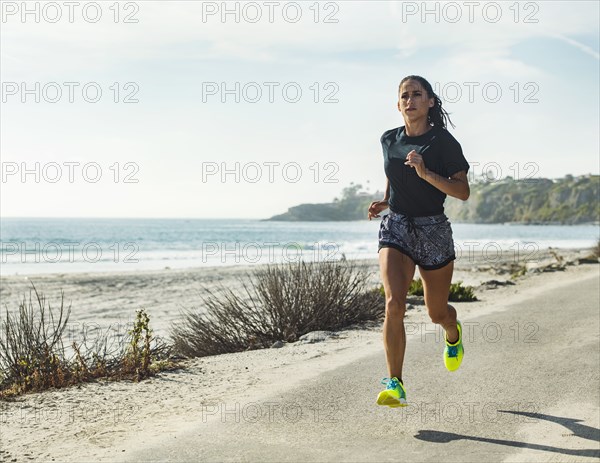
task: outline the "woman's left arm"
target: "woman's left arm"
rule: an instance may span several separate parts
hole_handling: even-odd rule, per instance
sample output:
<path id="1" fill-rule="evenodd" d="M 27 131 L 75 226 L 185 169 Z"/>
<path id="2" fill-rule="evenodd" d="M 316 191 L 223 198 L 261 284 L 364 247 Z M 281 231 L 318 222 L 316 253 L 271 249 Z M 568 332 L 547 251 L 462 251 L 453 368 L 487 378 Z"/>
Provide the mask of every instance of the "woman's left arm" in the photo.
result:
<path id="1" fill-rule="evenodd" d="M 432 171 L 426 167 L 421 155 L 413 149 L 407 156 L 407 160 L 405 164 L 415 169 L 418 176 L 426 181 L 446 194 L 460 199 L 466 201 L 470 195 L 470 189 L 466 173 L 466 171 L 460 171 L 454 174 L 450 178 L 446 178 Z"/>

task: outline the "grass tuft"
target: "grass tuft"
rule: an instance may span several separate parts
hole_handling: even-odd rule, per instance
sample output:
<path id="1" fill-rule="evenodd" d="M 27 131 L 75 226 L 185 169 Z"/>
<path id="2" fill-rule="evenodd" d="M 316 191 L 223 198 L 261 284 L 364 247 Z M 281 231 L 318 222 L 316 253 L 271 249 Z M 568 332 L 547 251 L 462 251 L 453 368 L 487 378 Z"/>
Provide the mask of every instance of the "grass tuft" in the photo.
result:
<path id="1" fill-rule="evenodd" d="M 110 328 L 96 339 L 94 343 L 90 343 L 85 334 L 79 342 L 73 341 L 67 348 L 65 331 L 71 312 L 71 306 L 65 311 L 64 294 L 61 290 L 61 304 L 57 314 L 32 282 L 35 299 L 29 294 L 29 302 L 24 297 L 16 313 L 10 313 L 7 307 L 0 325 L 0 399 L 7 399 L 27 392 L 66 387 L 101 378 L 112 380 L 129 379 L 137 381 L 150 376 L 161 370 L 177 367 L 173 362 L 168 361 L 170 347 L 159 338 L 154 338 L 149 325 L 150 319 L 144 309 L 139 309 L 132 329 L 118 342 L 109 334 Z"/>

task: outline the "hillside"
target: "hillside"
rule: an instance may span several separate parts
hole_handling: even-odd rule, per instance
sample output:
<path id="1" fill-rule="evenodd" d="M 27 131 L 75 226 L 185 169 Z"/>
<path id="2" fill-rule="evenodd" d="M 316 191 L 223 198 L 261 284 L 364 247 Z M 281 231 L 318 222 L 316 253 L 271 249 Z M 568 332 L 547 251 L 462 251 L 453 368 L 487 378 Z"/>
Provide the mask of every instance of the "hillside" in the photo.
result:
<path id="1" fill-rule="evenodd" d="M 471 185 L 471 197 L 465 202 L 448 196 L 445 203 L 445 210 L 447 215 L 457 221 L 471 223 L 502 223 L 507 222 L 573 224 L 599 221 L 600 214 L 600 176 L 586 176 L 574 177 L 569 175 L 561 179 L 528 179 L 516 181 L 509 177 L 493 183 L 487 182 Z"/>
<path id="2" fill-rule="evenodd" d="M 363 185 L 357 184 L 343 189 L 342 195 L 341 199 L 335 198 L 333 203 L 306 204 L 290 207 L 286 213 L 274 216 L 265 220 L 284 221 L 342 221 L 363 220 L 367 218 L 367 212 L 369 204 L 375 200 L 383 198 L 383 192 L 377 192 L 373 194 L 369 194 L 359 191 Z"/>
<path id="3" fill-rule="evenodd" d="M 600 221 L 600 175 L 588 175 L 576 177 L 568 175 L 560 179 L 531 179 L 515 180 L 509 177 L 493 182 L 479 182 L 471 183 L 471 196 L 466 202 L 447 196 L 445 204 L 445 212 L 451 220 L 468 223 L 501 223 L 510 222 L 538 224 L 574 224 Z M 290 207 L 286 213 L 274 216 L 265 220 L 288 221 L 339 221 L 366 220 L 369 202 L 383 198 L 383 192 L 369 194 L 361 191 L 361 184 L 344 188 L 341 199 L 336 198 L 332 203 L 306 204 Z"/>

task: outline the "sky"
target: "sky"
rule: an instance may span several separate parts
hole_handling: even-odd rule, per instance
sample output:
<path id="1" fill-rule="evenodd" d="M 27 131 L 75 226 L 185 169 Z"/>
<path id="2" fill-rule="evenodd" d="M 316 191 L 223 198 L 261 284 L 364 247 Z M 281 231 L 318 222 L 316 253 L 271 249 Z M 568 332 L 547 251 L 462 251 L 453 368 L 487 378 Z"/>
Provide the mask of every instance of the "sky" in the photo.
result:
<path id="1" fill-rule="evenodd" d="M 446 127 L 459 142 L 470 165 L 469 179 L 523 178 L 599 174 L 599 1 L 481 2 L 418 2 L 366 1 L 308 2 L 217 2 L 183 1 L 81 2 L 73 8 L 66 2 L 2 2 L 0 25 L 0 156 L 1 160 L 0 217 L 107 217 L 268 218 L 298 204 L 330 202 L 352 183 L 369 192 L 384 191 L 385 177 L 380 136 L 385 131 L 405 124 L 396 106 L 399 81 L 407 75 L 421 75 L 430 82 L 455 126 Z"/>

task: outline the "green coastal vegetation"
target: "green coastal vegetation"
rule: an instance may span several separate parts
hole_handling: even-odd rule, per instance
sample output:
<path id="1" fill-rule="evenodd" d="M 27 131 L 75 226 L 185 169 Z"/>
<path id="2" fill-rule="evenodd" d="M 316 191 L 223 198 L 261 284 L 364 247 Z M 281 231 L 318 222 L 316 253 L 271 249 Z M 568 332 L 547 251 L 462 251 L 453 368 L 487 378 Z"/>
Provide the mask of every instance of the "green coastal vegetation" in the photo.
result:
<path id="1" fill-rule="evenodd" d="M 470 286 L 463 286 L 462 281 L 458 281 L 450 284 L 448 301 L 452 302 L 469 302 L 478 300 L 474 293 L 474 287 Z M 408 295 L 419 296 L 424 296 L 424 291 L 422 279 L 418 278 L 412 280 L 408 290 Z M 382 286 L 381 288 L 382 294 L 385 294 Z"/>
<path id="2" fill-rule="evenodd" d="M 569 225 L 587 223 L 594 223 L 600 221 L 600 175 L 589 175 L 577 176 L 567 175 L 559 179 L 533 178 L 516 180 L 511 177 L 493 181 L 482 179 L 470 182 L 471 195 L 468 200 L 464 201 L 448 196 L 445 202 L 445 212 L 452 220 L 465 223 L 488 223 L 559 224 Z M 297 205 L 289 208 L 287 212 L 264 220 L 281 221 L 342 221 L 363 220 L 367 219 L 367 210 L 370 202 L 383 199 L 383 191 L 372 193 L 364 191 L 362 185 L 351 183 L 349 187 L 344 188 L 340 198 L 336 198 L 330 203 Z"/>

